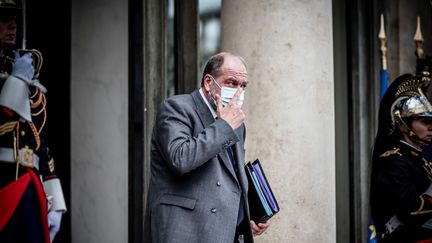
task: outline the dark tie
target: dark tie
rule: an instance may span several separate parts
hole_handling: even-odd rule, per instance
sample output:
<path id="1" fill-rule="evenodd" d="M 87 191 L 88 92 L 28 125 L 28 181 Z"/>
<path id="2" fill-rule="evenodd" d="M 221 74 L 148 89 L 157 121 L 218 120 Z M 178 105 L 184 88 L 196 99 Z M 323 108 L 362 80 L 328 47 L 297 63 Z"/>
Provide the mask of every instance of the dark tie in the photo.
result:
<path id="1" fill-rule="evenodd" d="M 232 165 L 237 176 L 238 178 L 238 168 L 236 160 L 235 160 L 233 151 L 231 146 L 227 148 L 227 152 Z"/>
<path id="2" fill-rule="evenodd" d="M 240 183 L 240 178 L 238 172 L 239 172 L 238 169 L 237 163 L 235 159 L 233 151 L 231 146 L 227 148 L 227 153 L 229 158 L 231 162 L 237 177 L 237 178 Z M 241 192 L 240 202 L 238 216 L 237 223 L 237 225 L 238 227 L 243 220 L 244 218 L 244 203 L 243 192 Z"/>

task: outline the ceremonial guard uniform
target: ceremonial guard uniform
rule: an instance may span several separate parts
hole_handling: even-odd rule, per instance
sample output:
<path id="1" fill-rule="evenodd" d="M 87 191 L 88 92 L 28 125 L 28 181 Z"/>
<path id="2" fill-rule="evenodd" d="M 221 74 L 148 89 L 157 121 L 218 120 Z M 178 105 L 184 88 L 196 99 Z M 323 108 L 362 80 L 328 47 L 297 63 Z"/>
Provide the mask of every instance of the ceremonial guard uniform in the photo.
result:
<path id="1" fill-rule="evenodd" d="M 382 155 L 379 178 L 377 182 L 377 189 L 375 197 L 376 204 L 375 207 L 380 210 L 375 210 L 374 218 L 377 225 L 377 230 L 384 239 L 388 238 L 398 240 L 388 242 L 416 242 L 415 239 L 428 239 L 432 237 L 432 227 L 420 227 L 425 223 L 432 218 L 432 199 L 430 195 L 425 194 L 431 184 L 432 172 L 429 162 L 425 161 L 422 157 L 421 152 L 401 140 L 394 149 L 388 151 Z M 390 232 L 393 227 L 395 232 Z M 389 229 L 384 226 L 387 224 Z"/>
<path id="2" fill-rule="evenodd" d="M 379 117 L 379 126 L 374 149 L 371 188 L 371 203 L 372 215 L 376 225 L 378 242 L 401 242 L 405 243 L 418 242 L 432 238 L 432 168 L 430 162 L 423 158 L 422 148 L 431 142 L 432 124 L 432 106 L 426 96 L 430 81 L 429 74 L 425 73 L 419 76 L 404 75 L 395 80 L 387 91 L 381 102 Z M 414 122 L 420 125 L 422 130 L 413 127 Z"/>
<path id="3" fill-rule="evenodd" d="M 60 182 L 55 173 L 54 161 L 42 137 L 42 133 L 47 119 L 45 89 L 37 80 L 42 61 L 42 55 L 36 50 L 13 51 L 9 48 L 11 43 L 5 43 L 4 39 L 0 39 L 0 57 L 0 208 L 0 242 L 48 242 L 52 241 L 60 226 L 61 216 L 66 210 L 65 203 Z M 16 31 L 15 17 L 19 8 L 14 0 L 0 0 L 0 25 L 8 27 L 12 34 L 14 26 Z M 9 42 L 15 42 L 11 33 Z"/>

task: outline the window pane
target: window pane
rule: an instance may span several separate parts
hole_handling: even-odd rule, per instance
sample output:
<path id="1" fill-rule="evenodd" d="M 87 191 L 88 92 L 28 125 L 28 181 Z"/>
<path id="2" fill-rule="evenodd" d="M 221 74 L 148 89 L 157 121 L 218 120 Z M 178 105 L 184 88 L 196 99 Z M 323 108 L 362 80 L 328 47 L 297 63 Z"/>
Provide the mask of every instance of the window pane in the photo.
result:
<path id="1" fill-rule="evenodd" d="M 165 52 L 166 58 L 166 87 L 167 97 L 171 96 L 175 94 L 175 70 L 174 47 L 174 18 L 175 14 L 174 7 L 174 0 L 168 0 L 168 15 L 166 29 L 166 43 L 165 41 L 166 48 Z"/>
<path id="2" fill-rule="evenodd" d="M 200 33 L 199 38 L 200 38 L 199 43 L 199 69 L 201 73 L 204 69 L 205 63 L 209 57 L 216 53 L 220 51 L 220 47 L 221 23 L 220 15 L 221 9 L 221 0 L 199 0 L 199 16 L 200 24 L 199 29 Z M 198 76 L 201 77 L 201 75 Z"/>

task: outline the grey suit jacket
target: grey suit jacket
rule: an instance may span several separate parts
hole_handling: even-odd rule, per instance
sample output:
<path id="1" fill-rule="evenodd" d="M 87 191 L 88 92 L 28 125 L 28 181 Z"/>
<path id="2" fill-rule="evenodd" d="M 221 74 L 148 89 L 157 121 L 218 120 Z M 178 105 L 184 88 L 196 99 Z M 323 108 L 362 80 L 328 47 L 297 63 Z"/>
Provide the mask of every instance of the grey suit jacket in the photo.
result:
<path id="1" fill-rule="evenodd" d="M 244 125 L 233 131 L 228 123 L 221 119 L 214 119 L 209 109 L 198 90 L 190 94 L 174 96 L 162 102 L 159 107 L 152 136 L 151 153 L 151 175 L 145 217 L 145 242 L 163 243 L 171 243 L 175 242 L 184 243 L 232 243 L 235 233 L 241 193 L 245 199 L 245 218 L 249 223 L 249 213 L 247 201 L 247 181 L 244 169 L 244 149 L 245 129 Z M 234 144 L 239 174 L 238 179 L 226 152 L 226 148 Z M 248 228 L 243 242 L 253 242 L 252 231 Z"/>

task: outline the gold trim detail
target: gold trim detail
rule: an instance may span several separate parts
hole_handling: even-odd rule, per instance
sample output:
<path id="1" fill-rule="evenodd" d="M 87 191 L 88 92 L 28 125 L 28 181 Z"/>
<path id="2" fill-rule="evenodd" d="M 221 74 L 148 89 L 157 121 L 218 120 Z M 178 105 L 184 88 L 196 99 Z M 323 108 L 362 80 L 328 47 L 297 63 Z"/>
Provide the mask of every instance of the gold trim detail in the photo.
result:
<path id="1" fill-rule="evenodd" d="M 36 141 L 36 146 L 35 150 L 37 151 L 40 147 L 41 144 L 40 139 L 39 132 L 38 132 L 36 127 L 35 127 L 34 123 L 29 121 L 28 123 L 31 129 L 33 134 Z"/>
<path id="2" fill-rule="evenodd" d="M 51 173 L 53 173 L 55 169 L 54 161 L 55 160 L 51 158 L 51 159 L 48 163 L 49 169 Z"/>
<path id="3" fill-rule="evenodd" d="M 33 150 L 31 149 L 27 146 L 25 146 L 25 147 L 19 150 L 19 155 L 18 162 L 22 165 L 28 167 L 33 168 Z"/>
<path id="4" fill-rule="evenodd" d="M 17 124 L 18 124 L 18 121 L 12 121 L 1 125 L 0 128 L 0 136 L 4 135 L 5 133 L 12 132 Z"/>
<path id="5" fill-rule="evenodd" d="M 380 155 L 380 157 L 387 157 L 391 155 L 396 154 L 400 156 L 401 156 L 403 155 L 399 152 L 400 148 L 394 148 L 391 150 L 389 150 Z"/>

